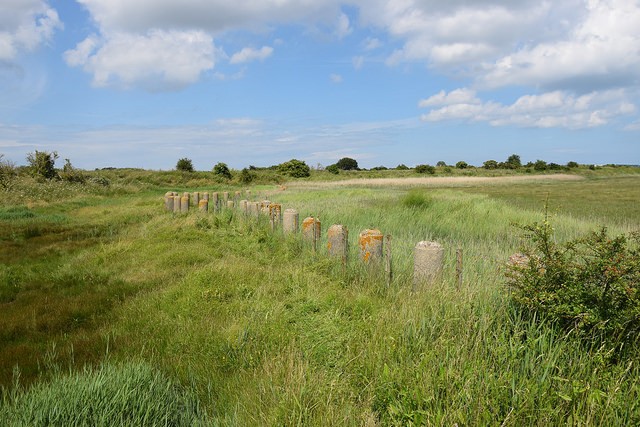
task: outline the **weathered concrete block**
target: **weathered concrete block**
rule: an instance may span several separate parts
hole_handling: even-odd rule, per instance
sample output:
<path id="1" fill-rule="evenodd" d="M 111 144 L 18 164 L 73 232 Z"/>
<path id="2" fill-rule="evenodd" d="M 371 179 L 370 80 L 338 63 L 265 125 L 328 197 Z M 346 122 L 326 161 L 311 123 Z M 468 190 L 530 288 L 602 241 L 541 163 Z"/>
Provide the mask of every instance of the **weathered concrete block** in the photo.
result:
<path id="1" fill-rule="evenodd" d="M 192 202 L 194 206 L 199 206 L 200 197 L 200 193 L 198 192 L 194 192 L 192 198 Z"/>
<path id="2" fill-rule="evenodd" d="M 335 224 L 328 228 L 327 235 L 327 245 L 328 255 L 338 257 L 346 260 L 348 252 L 348 231 L 346 226 L 337 224 Z"/>
<path id="3" fill-rule="evenodd" d="M 204 212 L 204 213 L 208 212 L 208 200 L 203 199 L 199 201 L 199 203 L 198 207 L 200 212 Z"/>
<path id="4" fill-rule="evenodd" d="M 247 215 L 249 212 L 248 201 L 244 199 L 242 200 L 240 200 L 239 205 L 240 211 L 245 215 Z"/>
<path id="5" fill-rule="evenodd" d="M 223 197 L 222 199 L 225 204 L 226 204 L 226 203 L 229 199 L 229 192 L 223 192 Z"/>
<path id="6" fill-rule="evenodd" d="M 212 193 L 211 194 L 211 203 L 214 210 L 217 211 L 219 210 L 220 204 L 219 193 L 215 192 L 214 192 Z"/>
<path id="7" fill-rule="evenodd" d="M 283 216 L 283 231 L 286 233 L 297 233 L 299 228 L 299 214 L 297 210 L 293 209 L 285 209 Z"/>
<path id="8" fill-rule="evenodd" d="M 233 209 L 235 204 L 233 200 L 227 200 L 226 205 L 227 208 L 229 209 Z"/>
<path id="9" fill-rule="evenodd" d="M 366 263 L 373 261 L 376 262 L 381 261 L 383 257 L 383 245 L 384 237 L 380 230 L 376 229 L 364 229 L 359 235 L 358 243 L 359 243 L 361 259 Z"/>
<path id="10" fill-rule="evenodd" d="M 422 241 L 417 243 L 414 249 L 414 289 L 421 284 L 431 284 L 440 278 L 443 270 L 444 249 L 438 242 Z"/>
<path id="11" fill-rule="evenodd" d="M 189 209 L 189 197 L 187 196 L 183 196 L 181 199 L 181 212 L 184 213 L 188 213 Z"/>
<path id="12" fill-rule="evenodd" d="M 210 201 L 209 200 L 209 193 L 207 192 L 202 192 L 204 193 L 201 193 L 203 201 L 204 200 Z"/>
<path id="13" fill-rule="evenodd" d="M 267 200 L 262 200 L 260 203 L 260 213 L 267 215 L 269 214 L 269 207 L 271 203 L 271 201 Z"/>
<path id="14" fill-rule="evenodd" d="M 312 217 L 308 217 L 303 220 L 302 227 L 302 234 L 304 239 L 315 242 L 320 239 L 321 233 L 321 221 L 317 218 Z"/>
<path id="15" fill-rule="evenodd" d="M 174 200 L 173 192 L 166 192 L 164 198 L 164 206 L 166 211 L 172 212 L 174 208 L 173 206 Z"/>

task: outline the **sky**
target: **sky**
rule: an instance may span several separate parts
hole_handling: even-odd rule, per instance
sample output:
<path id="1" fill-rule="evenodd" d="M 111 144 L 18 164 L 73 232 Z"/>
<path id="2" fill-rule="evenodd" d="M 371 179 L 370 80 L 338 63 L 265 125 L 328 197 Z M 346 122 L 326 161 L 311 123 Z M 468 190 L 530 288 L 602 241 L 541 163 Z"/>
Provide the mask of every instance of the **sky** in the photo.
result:
<path id="1" fill-rule="evenodd" d="M 346 156 L 356 159 L 361 167 L 454 163 L 461 160 L 477 166 L 490 159 L 502 161 L 515 152 L 523 161 L 640 164 L 640 0 L 625 0 L 175 0 L 0 0 L 0 154 L 17 164 L 24 164 L 26 154 L 35 151 L 56 151 L 79 168 L 125 167 L 170 170 L 180 158 L 190 158 L 197 170 L 209 170 L 220 161 L 234 168 L 275 165 L 296 157 L 312 166 L 329 165 Z"/>

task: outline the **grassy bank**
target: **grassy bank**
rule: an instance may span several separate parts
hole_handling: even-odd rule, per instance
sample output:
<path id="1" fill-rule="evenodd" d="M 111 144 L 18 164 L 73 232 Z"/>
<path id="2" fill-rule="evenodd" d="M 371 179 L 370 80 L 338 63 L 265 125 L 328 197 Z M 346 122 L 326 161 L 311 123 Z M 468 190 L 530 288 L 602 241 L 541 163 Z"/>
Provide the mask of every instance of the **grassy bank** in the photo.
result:
<path id="1" fill-rule="evenodd" d="M 541 219 L 542 199 L 549 198 L 558 240 L 569 239 L 603 224 L 620 233 L 640 226 L 635 204 L 638 178 L 602 178 L 568 182 L 417 189 L 392 188 L 288 189 L 261 186 L 252 190 L 305 215 L 319 215 L 324 229 L 336 222 L 349 228 L 352 252 L 346 268 L 320 251 L 317 255 L 298 238 L 272 233 L 266 221 L 247 220 L 231 210 L 215 214 L 178 216 L 162 212 L 162 185 L 154 191 L 129 189 L 121 194 L 76 195 L 31 206 L 4 206 L 0 212 L 2 272 L 2 317 L 0 351 L 5 400 L 0 414 L 12 414 L 26 402 L 36 402 L 34 395 L 15 392 L 15 365 L 25 386 L 35 380 L 70 387 L 58 373 L 60 366 L 92 379 L 81 367 L 109 360 L 105 383 L 111 383 L 131 360 L 181 385 L 180 396 L 193 396 L 200 404 L 193 418 L 212 425 L 479 425 L 555 425 L 559 424 L 626 425 L 640 422 L 637 357 L 621 363 L 546 324 L 524 319 L 510 307 L 502 275 L 503 262 L 522 242 L 511 222 L 528 223 Z M 417 240 L 438 240 L 446 247 L 444 279 L 434 287 L 411 294 L 411 253 Z M 381 268 L 364 268 L 357 258 L 355 242 L 358 231 L 373 226 L 392 236 L 394 279 L 387 289 Z M 464 251 L 464 285 L 456 289 L 454 255 L 458 247 Z"/>

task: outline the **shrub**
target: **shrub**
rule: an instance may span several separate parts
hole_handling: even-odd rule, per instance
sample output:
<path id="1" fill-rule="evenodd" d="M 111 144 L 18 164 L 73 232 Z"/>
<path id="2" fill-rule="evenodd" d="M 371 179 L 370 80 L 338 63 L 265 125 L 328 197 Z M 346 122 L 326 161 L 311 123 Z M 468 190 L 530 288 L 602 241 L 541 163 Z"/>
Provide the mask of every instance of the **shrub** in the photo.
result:
<path id="1" fill-rule="evenodd" d="M 194 168 L 191 160 L 187 158 L 183 158 L 179 159 L 176 165 L 176 169 L 177 171 L 190 172 L 194 172 Z"/>
<path id="2" fill-rule="evenodd" d="M 342 170 L 356 170 L 358 169 L 358 165 L 357 161 L 351 158 L 345 157 L 346 158 L 341 158 L 336 164 L 337 167 Z"/>
<path id="3" fill-rule="evenodd" d="M 329 165 L 324 169 L 327 171 L 333 174 L 339 174 L 339 167 L 335 164 L 331 164 L 333 165 Z"/>
<path id="4" fill-rule="evenodd" d="M 522 167 L 520 156 L 516 154 L 512 154 L 512 155 L 508 157 L 506 162 L 505 163 L 506 168 L 511 169 L 518 169 Z"/>
<path id="5" fill-rule="evenodd" d="M 303 161 L 295 159 L 291 159 L 290 161 L 282 163 L 278 167 L 278 171 L 284 175 L 296 178 L 306 177 L 310 176 L 310 167 Z"/>
<path id="6" fill-rule="evenodd" d="M 379 166 L 371 168 L 371 170 L 376 171 L 381 171 L 388 170 L 388 168 L 384 166 L 380 165 L 382 166 Z"/>
<path id="7" fill-rule="evenodd" d="M 435 174 L 436 171 L 434 167 L 430 165 L 426 164 L 422 164 L 420 165 L 416 165 L 415 170 L 416 173 L 418 173 L 425 174 L 423 173 Z"/>
<path id="8" fill-rule="evenodd" d="M 495 160 L 488 160 L 483 163 L 483 168 L 488 169 L 497 169 L 498 167 L 498 162 Z"/>
<path id="9" fill-rule="evenodd" d="M 251 172 L 247 168 L 243 168 L 240 173 L 239 178 L 240 183 L 245 184 L 250 184 L 255 178 L 255 174 Z"/>
<path id="10" fill-rule="evenodd" d="M 69 159 L 65 159 L 65 164 L 61 173 L 60 178 L 68 182 L 77 183 L 84 183 L 86 180 L 86 178 L 82 171 L 77 169 L 73 167 Z"/>
<path id="11" fill-rule="evenodd" d="M 536 161 L 533 165 L 534 170 L 539 171 L 543 171 L 547 169 L 547 164 L 545 161 L 541 160 L 536 160 Z"/>
<path id="12" fill-rule="evenodd" d="M 579 164 L 577 162 L 573 161 L 569 161 L 566 166 L 569 168 L 575 168 L 579 167 Z"/>
<path id="13" fill-rule="evenodd" d="M 58 157 L 57 152 L 36 151 L 28 154 L 26 158 L 32 175 L 39 179 L 44 179 L 49 180 L 57 177 L 57 173 L 55 169 L 55 161 Z"/>
<path id="14" fill-rule="evenodd" d="M 409 167 L 404 164 L 400 164 L 394 169 L 399 170 L 409 170 Z"/>
<path id="15" fill-rule="evenodd" d="M 461 169 L 465 169 L 469 167 L 468 163 L 467 163 L 464 161 L 458 161 L 455 166 L 456 168 Z"/>
<path id="16" fill-rule="evenodd" d="M 0 187 L 6 190 L 9 190 L 13 184 L 17 173 L 15 165 L 10 160 L 4 160 L 4 155 L 0 154 Z"/>
<path id="17" fill-rule="evenodd" d="M 445 167 L 447 166 L 446 162 L 442 161 L 438 161 L 436 164 L 437 167 Z"/>
<path id="18" fill-rule="evenodd" d="M 214 166 L 213 171 L 214 174 L 225 179 L 229 180 L 233 177 L 228 167 L 225 163 L 219 162 Z"/>
<path id="19" fill-rule="evenodd" d="M 574 331 L 589 340 L 595 340 L 598 345 L 604 344 L 611 349 L 634 341 L 640 331 L 640 232 L 612 237 L 608 236 L 606 228 L 563 244 L 556 244 L 553 239 L 553 230 L 546 218 L 542 224 L 537 223 L 522 227 L 529 242 L 518 262 L 510 263 L 507 270 L 507 278 L 513 301 L 528 312 L 539 314 L 566 329 Z"/>
<path id="20" fill-rule="evenodd" d="M 409 208 L 426 208 L 432 203 L 432 199 L 423 192 L 418 190 L 411 190 L 402 200 L 403 205 Z"/>

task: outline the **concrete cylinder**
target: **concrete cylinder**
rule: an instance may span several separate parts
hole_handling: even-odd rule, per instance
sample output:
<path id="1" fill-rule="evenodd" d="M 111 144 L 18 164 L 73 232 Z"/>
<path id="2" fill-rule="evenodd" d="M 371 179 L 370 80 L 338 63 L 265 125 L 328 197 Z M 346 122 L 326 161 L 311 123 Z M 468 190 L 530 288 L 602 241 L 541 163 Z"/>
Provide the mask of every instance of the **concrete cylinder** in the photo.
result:
<path id="1" fill-rule="evenodd" d="M 264 200 L 260 202 L 260 213 L 267 215 L 269 214 L 269 206 L 271 203 L 272 202 L 268 200 Z"/>
<path id="2" fill-rule="evenodd" d="M 199 207 L 200 195 L 200 193 L 198 192 L 194 192 L 193 194 L 192 201 L 193 205 Z"/>
<path id="3" fill-rule="evenodd" d="M 282 208 L 281 204 L 271 203 L 269 206 L 269 218 L 271 218 L 275 224 L 279 224 L 281 220 L 281 212 Z"/>
<path id="4" fill-rule="evenodd" d="M 203 200 L 207 200 L 208 202 L 209 198 L 209 193 L 207 192 L 203 192 L 205 193 L 201 193 L 202 198 Z"/>
<path id="5" fill-rule="evenodd" d="M 251 190 L 246 190 L 245 194 L 246 194 L 247 199 L 250 200 L 251 198 Z"/>
<path id="6" fill-rule="evenodd" d="M 359 235 L 358 243 L 359 243 L 361 259 L 366 263 L 373 261 L 381 261 L 383 257 L 383 234 L 377 229 L 364 229 Z"/>
<path id="7" fill-rule="evenodd" d="M 174 195 L 173 198 L 173 212 L 175 213 L 179 213 L 181 210 L 181 196 L 177 195 Z"/>
<path id="8" fill-rule="evenodd" d="M 249 212 L 249 208 L 248 203 L 250 203 L 246 200 L 244 199 L 239 201 L 239 208 L 241 212 L 245 215 L 247 215 Z"/>
<path id="9" fill-rule="evenodd" d="M 235 191 L 234 196 L 234 198 L 236 201 L 240 199 L 241 195 L 241 192 L 239 191 Z"/>
<path id="10" fill-rule="evenodd" d="M 204 212 L 204 213 L 208 212 L 208 200 L 203 199 L 199 201 L 198 208 L 200 212 Z"/>
<path id="11" fill-rule="evenodd" d="M 170 212 L 173 211 L 173 196 L 173 192 L 166 192 L 164 198 L 164 204 L 165 210 Z"/>
<path id="12" fill-rule="evenodd" d="M 343 259 L 346 259 L 348 251 L 348 230 L 346 226 L 337 224 L 335 224 L 328 228 L 327 235 L 327 244 L 328 254 L 331 256 L 339 257 Z"/>
<path id="13" fill-rule="evenodd" d="M 441 277 L 443 267 L 444 249 L 438 242 L 421 241 L 416 244 L 414 251 L 414 290 L 416 285 L 432 283 Z"/>
<path id="14" fill-rule="evenodd" d="M 312 217 L 308 217 L 303 220 L 302 227 L 302 233 L 304 240 L 315 241 L 319 240 L 321 233 L 321 221 L 317 218 Z M 313 227 L 315 222 L 315 228 Z M 315 231 L 315 236 L 313 235 Z"/>
<path id="15" fill-rule="evenodd" d="M 226 203 L 229 199 L 229 192 L 223 192 L 223 202 L 225 202 Z"/>
<path id="16" fill-rule="evenodd" d="M 226 206 L 229 209 L 233 209 L 234 207 L 234 201 L 232 200 L 228 200 L 227 199 Z"/>
<path id="17" fill-rule="evenodd" d="M 211 193 L 211 203 L 214 210 L 217 211 L 219 208 L 220 201 L 219 198 L 219 194 L 220 193 L 215 192 Z"/>
<path id="18" fill-rule="evenodd" d="M 293 209 L 285 209 L 283 216 L 283 231 L 286 233 L 297 233 L 299 226 L 299 214 L 297 210 Z"/>
<path id="19" fill-rule="evenodd" d="M 188 213 L 189 209 L 189 197 L 187 196 L 183 196 L 181 199 L 181 212 L 184 213 Z"/>

